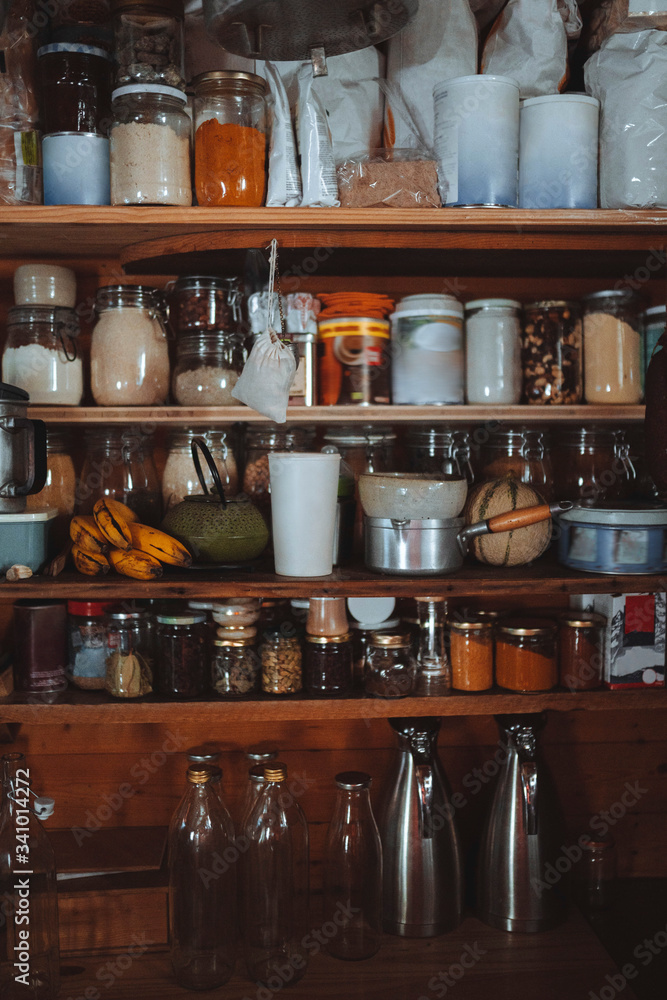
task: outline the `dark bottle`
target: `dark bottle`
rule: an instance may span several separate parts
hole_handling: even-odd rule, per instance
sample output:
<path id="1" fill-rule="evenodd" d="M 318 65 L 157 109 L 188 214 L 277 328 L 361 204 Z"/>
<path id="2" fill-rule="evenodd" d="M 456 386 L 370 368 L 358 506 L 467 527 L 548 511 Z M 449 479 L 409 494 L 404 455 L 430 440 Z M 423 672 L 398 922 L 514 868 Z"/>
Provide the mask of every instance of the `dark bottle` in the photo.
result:
<path id="1" fill-rule="evenodd" d="M 168 838 L 170 955 L 176 980 L 182 987 L 198 990 L 210 990 L 225 984 L 233 973 L 236 955 L 236 873 L 234 864 L 221 873 L 219 861 L 234 843 L 234 828 L 228 812 L 211 782 L 212 769 L 194 763 L 187 770 L 188 787 L 171 821 Z"/>

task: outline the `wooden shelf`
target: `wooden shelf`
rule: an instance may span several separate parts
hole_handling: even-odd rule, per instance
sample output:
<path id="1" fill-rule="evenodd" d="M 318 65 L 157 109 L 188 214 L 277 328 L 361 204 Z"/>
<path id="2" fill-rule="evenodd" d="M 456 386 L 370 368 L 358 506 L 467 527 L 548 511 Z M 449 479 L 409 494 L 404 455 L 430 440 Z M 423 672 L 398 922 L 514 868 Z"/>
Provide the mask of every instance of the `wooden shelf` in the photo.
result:
<path id="1" fill-rule="evenodd" d="M 593 405 L 551 407 L 521 405 L 517 406 L 396 406 L 333 406 L 293 407 L 288 410 L 287 423 L 300 425 L 358 423 L 429 423 L 484 424 L 490 426 L 497 422 L 561 424 L 605 423 L 614 424 L 643 421 L 645 408 L 640 405 L 597 406 Z M 31 406 L 30 416 L 54 424 L 138 424 L 147 429 L 153 424 L 175 426 L 224 425 L 239 421 L 251 423 L 270 423 L 267 418 L 247 407 L 103 407 Z"/>
<path id="2" fill-rule="evenodd" d="M 667 710 L 667 690 L 658 688 L 620 691 L 603 690 L 577 693 L 561 691 L 530 695 L 516 694 L 498 691 L 466 694 L 454 693 L 445 697 L 386 699 L 368 698 L 360 694 L 349 698 L 321 699 L 293 696 L 286 698 L 259 696 L 255 699 L 228 701 L 221 699 L 183 702 L 169 701 L 152 696 L 137 700 L 118 700 L 103 692 L 86 692 L 71 688 L 59 695 L 43 696 L 14 694 L 0 701 L 0 723 L 54 724 L 188 724 L 270 722 L 302 722 L 430 716 L 482 716 L 517 713 L 589 711 Z"/>

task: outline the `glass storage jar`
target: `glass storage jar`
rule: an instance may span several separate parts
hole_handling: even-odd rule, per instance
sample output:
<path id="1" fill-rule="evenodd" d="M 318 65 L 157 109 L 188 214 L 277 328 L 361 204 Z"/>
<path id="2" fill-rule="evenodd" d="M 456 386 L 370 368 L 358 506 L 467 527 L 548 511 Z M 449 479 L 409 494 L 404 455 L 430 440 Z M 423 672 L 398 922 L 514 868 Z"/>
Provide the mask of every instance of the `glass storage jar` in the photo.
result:
<path id="1" fill-rule="evenodd" d="M 191 122 L 185 108 L 187 98 L 183 91 L 168 86 L 137 84 L 118 88 L 112 95 L 112 119 L 110 135 L 111 205 L 159 205 L 190 206 L 192 202 L 190 150 Z"/>
<path id="2" fill-rule="evenodd" d="M 558 484 L 559 494 L 572 501 L 579 499 L 595 503 L 623 498 L 631 492 L 634 481 L 634 470 L 629 459 L 627 442 L 619 441 L 616 432 L 598 427 L 582 427 L 562 429 L 551 452 L 554 480 Z"/>
<path id="3" fill-rule="evenodd" d="M 521 341 L 520 302 L 508 299 L 492 298 L 469 301 L 465 306 L 466 363 L 466 400 L 468 404 L 512 405 L 520 403 L 522 391 Z"/>
<path id="4" fill-rule="evenodd" d="M 490 689 L 493 685 L 494 647 L 494 626 L 492 621 L 470 619 L 450 620 L 450 655 L 452 671 L 452 687 L 457 690 L 468 691 L 484 691 Z"/>
<path id="5" fill-rule="evenodd" d="M 496 681 L 501 688 L 523 693 L 550 691 L 558 682 L 556 647 L 557 624 L 549 619 L 508 619 L 497 626 L 496 641 Z"/>
<path id="6" fill-rule="evenodd" d="M 178 336 L 188 333 L 208 333 L 217 332 L 238 333 L 242 317 L 241 307 L 242 303 L 241 279 L 234 277 L 200 276 L 179 277 L 168 290 L 170 307 L 170 321 Z"/>
<path id="7" fill-rule="evenodd" d="M 68 679 L 79 688 L 87 690 L 104 688 L 106 679 L 107 643 L 106 612 L 113 606 L 113 602 L 67 601 L 68 622 Z"/>
<path id="8" fill-rule="evenodd" d="M 405 297 L 398 303 L 391 317 L 392 358 L 391 365 L 392 398 L 393 404 L 424 405 L 460 404 L 464 402 L 464 359 L 463 306 L 454 296 L 443 294 L 418 294 Z"/>
<path id="9" fill-rule="evenodd" d="M 419 596 L 415 598 L 420 631 L 418 651 L 418 670 L 415 688 L 415 696 L 443 696 L 450 693 L 452 681 L 450 660 L 446 649 L 445 630 L 447 608 L 445 597 L 425 597 Z"/>
<path id="10" fill-rule="evenodd" d="M 32 494 L 27 497 L 27 510 L 56 509 L 59 515 L 50 523 L 49 544 L 58 553 L 69 539 L 69 521 L 75 510 L 76 496 L 76 475 L 73 460 L 70 453 L 70 439 L 64 432 L 47 429 L 47 475 L 44 487 L 38 494 Z"/>
<path id="11" fill-rule="evenodd" d="M 194 437 L 203 437 L 218 469 L 223 487 L 227 495 L 234 496 L 238 493 L 238 469 L 233 449 L 229 440 L 229 432 L 225 430 L 210 431 L 196 428 L 191 428 L 187 430 L 176 432 L 171 438 L 168 452 L 162 476 L 162 495 L 165 511 L 183 500 L 185 496 L 203 493 L 192 457 L 191 444 Z M 206 463 L 202 463 L 202 472 L 210 491 L 215 487 Z"/>
<path id="12" fill-rule="evenodd" d="M 445 425 L 437 425 L 429 427 L 412 427 L 408 429 L 406 437 L 409 471 L 424 473 L 441 473 L 465 476 L 470 486 L 474 480 L 474 474 L 470 462 L 470 434 L 466 431 L 453 430 Z"/>
<path id="13" fill-rule="evenodd" d="M 92 333 L 91 352 L 91 390 L 96 403 L 102 406 L 160 405 L 165 403 L 168 397 L 170 369 L 165 318 L 165 306 L 159 290 L 143 286 L 115 285 L 98 288 L 95 305 L 97 321 Z"/>
<path id="14" fill-rule="evenodd" d="M 235 638 L 214 639 L 211 664 L 211 680 L 213 692 L 225 698 L 241 698 L 257 693 L 260 687 L 261 665 L 255 637 Z"/>
<path id="15" fill-rule="evenodd" d="M 365 693 L 372 696 L 387 698 L 401 698 L 414 694 L 417 671 L 417 662 L 412 650 L 410 634 L 402 632 L 390 634 L 377 631 L 371 635 L 367 666 L 364 682 Z"/>
<path id="16" fill-rule="evenodd" d="M 40 47 L 37 53 L 41 101 L 40 128 L 44 135 L 61 132 L 98 134 L 106 136 L 111 104 L 112 59 L 110 53 L 91 45 L 64 43 L 53 43 Z"/>
<path id="17" fill-rule="evenodd" d="M 583 395 L 582 374 L 582 337 L 581 308 L 579 303 L 559 300 L 546 300 L 524 306 L 524 325 L 522 349 L 523 397 L 527 403 L 535 405 L 569 405 L 581 403 Z"/>
<path id="18" fill-rule="evenodd" d="M 206 615 L 201 613 L 157 614 L 155 629 L 155 667 L 154 688 L 159 695 L 176 698 L 195 698 L 204 694 L 207 688 L 207 669 L 208 665 Z"/>
<path id="19" fill-rule="evenodd" d="M 303 653 L 303 686 L 306 693 L 310 695 L 328 697 L 344 695 L 348 693 L 352 685 L 353 651 L 350 632 L 338 635 L 306 635 Z"/>
<path id="20" fill-rule="evenodd" d="M 86 454 L 76 489 L 76 513 L 88 514 L 92 512 L 96 500 L 103 496 L 118 500 L 128 505 L 137 515 L 141 523 L 156 526 L 161 522 L 162 506 L 160 486 L 153 458 L 153 446 L 151 437 L 131 429 L 118 428 L 106 430 L 89 430 L 85 431 Z"/>
<path id="21" fill-rule="evenodd" d="M 247 493 L 260 508 L 270 524 L 270 499 L 268 455 L 272 452 L 285 451 L 307 451 L 308 441 L 315 435 L 304 428 L 295 428 L 275 429 L 270 426 L 248 427 L 245 437 L 245 466 L 243 480 L 243 492 Z"/>
<path id="22" fill-rule="evenodd" d="M 240 404 L 231 394 L 244 368 L 246 356 L 241 337 L 237 334 L 220 331 L 208 333 L 196 333 L 179 337 L 177 344 L 177 359 L 172 378 L 172 391 L 177 404 L 184 406 L 235 406 Z"/>
<path id="23" fill-rule="evenodd" d="M 368 662 L 368 657 L 373 633 L 379 630 L 379 625 L 350 621 L 353 649 L 353 679 L 355 688 L 363 688 Z M 397 629 L 402 624 L 399 618 L 386 619 L 382 624 L 382 630 L 387 632 Z"/>
<path id="24" fill-rule="evenodd" d="M 667 322 L 667 306 L 663 305 L 659 305 L 646 310 L 643 315 L 644 341 L 643 364 L 643 379 L 645 379 L 645 374 L 656 346 L 660 338 L 665 331 Z M 642 381 L 642 390 L 644 385 L 644 381 Z"/>
<path id="25" fill-rule="evenodd" d="M 7 318 L 7 336 L 2 357 L 2 380 L 29 393 L 31 404 L 62 405 L 80 405 L 83 393 L 83 362 L 78 344 L 79 324 L 75 310 L 68 308 L 32 305 L 10 307 Z"/>
<path id="26" fill-rule="evenodd" d="M 262 78 L 251 73 L 228 71 L 216 71 L 201 74 L 193 80 L 194 94 L 195 189 L 198 205 L 262 207 L 265 201 L 267 178 L 267 159 L 266 84 Z"/>
<path id="27" fill-rule="evenodd" d="M 133 84 L 162 84 L 180 89 L 185 86 L 184 52 L 184 13 L 183 0 L 112 0 L 113 21 L 117 67 L 116 80 L 118 85 Z"/>
<path id="28" fill-rule="evenodd" d="M 153 684 L 153 641 L 151 623 L 148 613 L 143 609 L 137 608 L 133 610 L 110 610 L 106 618 L 107 648 L 105 688 L 110 694 L 120 698 L 131 698 L 140 697 L 151 692 Z"/>
<path id="29" fill-rule="evenodd" d="M 601 686 L 604 675 L 604 632 L 607 621 L 604 615 L 593 613 L 568 612 L 561 617 L 559 624 L 559 680 L 561 685 L 572 691 L 592 690 Z"/>
<path id="30" fill-rule="evenodd" d="M 479 474 L 477 478 L 481 480 L 501 479 L 510 473 L 517 481 L 535 488 L 545 499 L 550 499 L 553 493 L 554 485 L 550 456 L 546 447 L 545 434 L 539 431 L 523 428 L 491 432 L 486 442 L 481 445 L 479 455 Z"/>
<path id="31" fill-rule="evenodd" d="M 264 629 L 260 647 L 261 669 L 261 686 L 264 693 L 279 695 L 289 695 L 299 692 L 302 688 L 302 654 L 299 639 L 293 635 L 286 635 L 280 627 Z"/>
<path id="32" fill-rule="evenodd" d="M 641 383 L 643 358 L 641 299 L 631 291 L 612 290 L 598 292 L 587 296 L 583 299 L 584 309 L 583 335 L 584 343 L 584 393 L 586 402 L 602 404 L 638 404 L 643 396 Z"/>
<path id="33" fill-rule="evenodd" d="M 573 869 L 573 887 L 575 899 L 585 912 L 594 912 L 610 908 L 615 903 L 617 895 L 617 862 L 614 838 L 607 834 L 604 838 L 590 839 L 581 844 L 583 855 Z"/>

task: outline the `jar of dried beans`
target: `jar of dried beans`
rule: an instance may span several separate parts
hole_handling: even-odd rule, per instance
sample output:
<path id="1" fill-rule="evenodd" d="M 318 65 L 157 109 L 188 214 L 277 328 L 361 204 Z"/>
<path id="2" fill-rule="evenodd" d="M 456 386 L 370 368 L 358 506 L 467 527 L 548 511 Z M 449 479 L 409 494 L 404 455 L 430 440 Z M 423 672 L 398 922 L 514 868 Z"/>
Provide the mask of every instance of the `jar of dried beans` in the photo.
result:
<path id="1" fill-rule="evenodd" d="M 548 691 L 555 687 L 558 677 L 556 647 L 557 624 L 549 619 L 511 619 L 504 621 L 498 626 L 496 640 L 496 679 L 499 686 L 509 690 L 525 693 Z"/>
<path id="2" fill-rule="evenodd" d="M 155 633 L 155 690 L 161 695 L 174 698 L 195 698 L 204 694 L 207 686 L 207 637 L 206 614 L 191 611 L 183 614 L 157 615 Z"/>
<path id="3" fill-rule="evenodd" d="M 565 301 L 540 301 L 525 307 L 522 355 L 524 401 L 534 405 L 568 405 L 581 403 L 583 394 L 582 377 L 582 335 L 581 310 L 578 303 Z"/>
<path id="4" fill-rule="evenodd" d="M 642 357 L 643 353 L 641 303 L 640 297 L 628 290 L 611 290 L 594 293 L 584 298 L 584 386 L 586 402 L 602 404 L 638 404 L 642 397 Z"/>
<path id="5" fill-rule="evenodd" d="M 299 692 L 302 688 L 302 656 L 300 642 L 296 636 L 285 634 L 281 628 L 264 630 L 260 648 L 261 668 L 261 686 L 264 693 L 279 695 L 289 695 Z"/>
<path id="6" fill-rule="evenodd" d="M 306 635 L 303 664 L 304 688 L 308 694 L 327 697 L 347 694 L 352 686 L 353 650 L 350 632 L 339 635 L 328 636 L 322 635 Z"/>
<path id="7" fill-rule="evenodd" d="M 560 620 L 559 635 L 559 683 L 571 691 L 591 690 L 600 687 L 603 678 L 604 658 L 604 631 L 606 624 L 605 616 L 595 613 L 580 613 L 572 612 L 564 615 Z"/>
<path id="8" fill-rule="evenodd" d="M 471 619 L 465 620 L 451 620 L 450 625 L 450 656 L 452 672 L 452 687 L 457 690 L 470 691 L 483 691 L 493 687 L 494 633 L 493 622 Z"/>
<path id="9" fill-rule="evenodd" d="M 226 71 L 201 73 L 193 82 L 195 97 L 194 109 L 195 123 L 195 188 L 199 205 L 260 207 L 264 203 L 267 178 L 266 153 L 267 153 L 265 83 L 260 77 L 250 73 Z"/>

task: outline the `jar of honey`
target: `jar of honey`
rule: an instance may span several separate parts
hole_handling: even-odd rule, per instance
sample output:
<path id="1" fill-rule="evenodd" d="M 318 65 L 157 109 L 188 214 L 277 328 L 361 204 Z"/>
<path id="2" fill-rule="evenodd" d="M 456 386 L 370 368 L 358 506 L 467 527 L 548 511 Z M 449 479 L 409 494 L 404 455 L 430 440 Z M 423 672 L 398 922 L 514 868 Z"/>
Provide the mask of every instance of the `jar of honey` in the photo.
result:
<path id="1" fill-rule="evenodd" d="M 555 687 L 558 677 L 556 650 L 557 623 L 549 619 L 533 618 L 504 620 L 497 628 L 496 647 L 496 681 L 499 686 L 515 692 L 531 693 L 548 691 Z"/>

